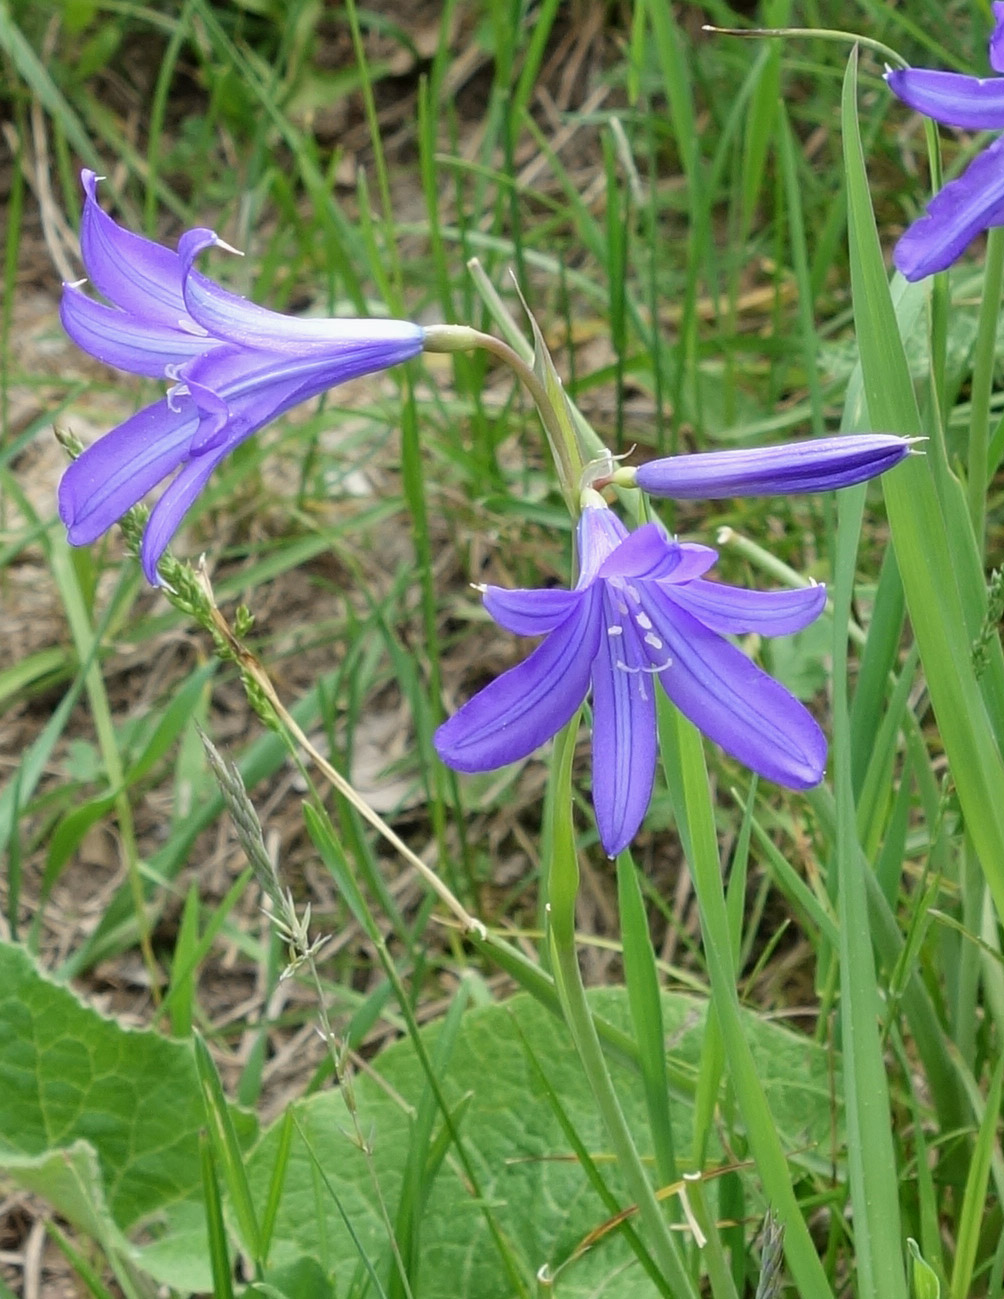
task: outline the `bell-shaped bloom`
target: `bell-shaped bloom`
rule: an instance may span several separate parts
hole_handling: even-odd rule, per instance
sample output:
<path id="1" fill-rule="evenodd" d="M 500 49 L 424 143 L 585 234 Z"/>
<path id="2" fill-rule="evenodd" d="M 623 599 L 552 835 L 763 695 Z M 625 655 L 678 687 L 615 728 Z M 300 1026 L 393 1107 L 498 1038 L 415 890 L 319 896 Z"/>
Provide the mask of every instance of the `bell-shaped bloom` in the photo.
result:
<path id="1" fill-rule="evenodd" d="M 580 575 L 574 589 L 508 590 L 489 586 L 482 591 L 485 607 L 498 624 L 517 635 L 546 637 L 527 659 L 486 686 L 435 732 L 435 748 L 448 766 L 464 772 L 488 771 L 526 757 L 563 727 L 592 692 L 592 794 L 601 843 L 611 857 L 626 847 L 639 828 L 650 801 L 657 759 L 655 681 L 686 717 L 727 752 L 769 780 L 800 790 L 819 783 L 826 763 L 826 738 L 806 708 L 725 637 L 752 632 L 771 637 L 800 630 L 821 614 L 826 598 L 823 586 L 753 593 L 702 578 L 718 557 L 712 548 L 671 540 L 660 525 L 649 522 L 631 533 L 594 493 L 582 513 L 577 530 Z"/>
<path id="2" fill-rule="evenodd" d="M 887 434 L 862 434 L 818 438 L 763 448 L 688 454 L 653 460 L 637 467 L 617 470 L 611 478 L 620 485 L 633 485 L 651 495 L 679 499 L 717 499 L 743 496 L 803 493 L 841 488 L 865 481 L 893 467 L 908 454 L 913 440 Z"/>
<path id="3" fill-rule="evenodd" d="M 972 239 L 993 226 L 1004 224 L 1004 139 L 998 139 L 975 157 L 961 176 L 945 185 L 927 205 L 926 215 L 912 224 L 899 241 L 892 256 L 896 266 L 908 280 L 915 281 L 946 268 L 960 256 Z M 932 69 L 909 68 L 887 70 L 886 80 L 893 92 L 910 107 L 940 123 L 968 130 L 1004 130 L 1004 76 L 981 78 Z M 997 0 L 992 5 L 995 26 L 989 41 L 989 60 L 993 71 L 1004 74 L 1004 2 Z"/>
<path id="4" fill-rule="evenodd" d="M 196 229 L 182 235 L 176 252 L 119 226 L 97 204 L 95 174 L 84 170 L 85 204 L 81 227 L 81 254 L 89 280 L 107 302 L 88 297 L 77 283 L 64 286 L 60 317 L 67 333 L 80 347 L 105 363 L 133 373 L 165 380 L 171 385 L 165 397 L 138 412 L 83 452 L 64 474 L 59 489 L 59 510 L 72 545 L 91 543 L 160 482 L 176 473 L 152 512 L 140 550 L 146 578 L 156 585 L 158 562 L 183 517 L 217 465 L 242 441 L 294 406 L 346 380 L 378 371 L 418 355 L 423 345 L 422 327 L 398 320 L 296 318 L 273 312 L 232 294 L 192 268 L 195 257 L 207 247 L 221 242 L 210 230 Z"/>

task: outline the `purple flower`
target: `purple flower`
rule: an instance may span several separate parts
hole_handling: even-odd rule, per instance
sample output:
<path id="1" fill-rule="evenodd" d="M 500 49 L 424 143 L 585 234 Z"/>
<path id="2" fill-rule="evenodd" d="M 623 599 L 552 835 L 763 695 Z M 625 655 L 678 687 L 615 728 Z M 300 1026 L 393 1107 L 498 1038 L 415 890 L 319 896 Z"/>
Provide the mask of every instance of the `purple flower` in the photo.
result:
<path id="1" fill-rule="evenodd" d="M 66 471 L 59 486 L 59 511 L 72 545 L 90 544 L 162 480 L 178 470 L 151 513 L 140 550 L 143 568 L 150 583 L 157 584 L 157 565 L 169 541 L 214 469 L 236 446 L 285 411 L 343 381 L 387 368 L 418 355 L 423 345 L 422 327 L 398 320 L 294 318 L 270 311 L 227 291 L 191 267 L 198 253 L 220 241 L 211 230 L 193 229 L 180 238 L 177 253 L 119 226 L 97 205 L 95 173 L 81 173 L 86 196 L 80 236 L 82 257 L 89 279 L 108 304 L 87 297 L 77 284 L 65 284 L 60 313 L 65 330 L 80 347 L 108 365 L 171 383 L 165 397 L 139 411 L 82 453 Z"/>
<path id="2" fill-rule="evenodd" d="M 684 499 L 717 499 L 740 496 L 786 494 L 830 490 L 862 482 L 894 466 L 908 454 L 913 440 L 887 434 L 859 434 L 811 439 L 772 447 L 689 454 L 653 460 L 635 468 L 614 472 L 613 481 L 636 486 L 650 495 Z"/>
<path id="3" fill-rule="evenodd" d="M 435 746 L 446 764 L 463 772 L 487 771 L 526 757 L 565 725 L 592 690 L 593 799 L 601 843 L 612 857 L 630 842 L 642 821 L 651 796 L 656 762 L 655 678 L 681 712 L 726 751 L 768 779 L 799 790 L 821 781 L 826 759 L 826 738 L 806 708 L 724 637 L 733 633 L 786 634 L 802 629 L 822 612 L 826 598 L 823 586 L 755 593 L 701 579 L 718 557 L 712 548 L 671 540 L 659 524 L 647 523 L 632 533 L 603 504 L 589 504 L 581 514 L 577 535 L 581 574 L 574 589 L 510 590 L 487 586 L 482 593 L 486 609 L 499 624 L 515 634 L 546 637 L 527 659 L 486 686 L 436 731 Z"/>
<path id="4" fill-rule="evenodd" d="M 974 158 L 962 175 L 944 186 L 927 205 L 926 215 L 912 224 L 899 241 L 892 256 L 895 264 L 907 280 L 916 281 L 950 266 L 977 235 L 991 227 L 1004 224 L 1004 139 L 998 139 Z M 937 70 L 909 68 L 886 71 L 886 80 L 895 94 L 912 108 L 938 122 L 968 130 L 1004 130 L 1004 77 L 980 78 Z M 997 0 L 992 5 L 995 26 L 989 41 L 989 60 L 994 72 L 1004 73 L 1004 2 Z"/>

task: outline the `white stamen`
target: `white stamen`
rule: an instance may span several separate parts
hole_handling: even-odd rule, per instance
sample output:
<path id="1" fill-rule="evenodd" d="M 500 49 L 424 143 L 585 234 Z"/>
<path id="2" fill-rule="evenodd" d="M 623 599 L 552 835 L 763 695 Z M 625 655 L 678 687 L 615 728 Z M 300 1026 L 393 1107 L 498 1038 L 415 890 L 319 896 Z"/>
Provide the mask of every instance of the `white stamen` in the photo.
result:
<path id="1" fill-rule="evenodd" d="M 75 281 L 63 281 L 63 287 L 68 288 L 75 289 L 79 288 L 88 282 L 87 277 L 83 277 Z"/>
<path id="2" fill-rule="evenodd" d="M 623 627 L 619 625 L 612 625 L 607 628 L 607 635 L 611 637 L 623 636 Z"/>
<path id="3" fill-rule="evenodd" d="M 642 630 L 647 631 L 651 630 L 653 625 L 648 615 L 644 612 L 639 612 L 636 616 L 635 620 L 637 624 Z"/>
<path id="4" fill-rule="evenodd" d="M 180 367 L 180 363 L 166 363 L 164 369 L 165 377 L 173 383 L 177 385 L 182 382 L 179 372 Z"/>
<path id="5" fill-rule="evenodd" d="M 182 383 L 175 383 L 168 391 L 166 395 L 169 410 L 173 413 L 180 413 L 180 407 L 176 403 L 177 398 L 188 395 L 189 391 L 188 386 Z"/>
<path id="6" fill-rule="evenodd" d="M 641 598 L 637 588 L 631 584 L 627 584 L 627 591 L 632 600 L 637 604 L 641 604 Z"/>
<path id="7" fill-rule="evenodd" d="M 653 632 L 649 632 L 644 638 L 645 643 L 655 649 L 660 650 L 664 648 L 663 641 Z"/>
<path id="8" fill-rule="evenodd" d="M 623 601 L 617 600 L 616 605 L 617 611 L 623 615 L 627 615 L 629 611 L 627 605 Z"/>
<path id="9" fill-rule="evenodd" d="M 673 661 L 671 657 L 667 656 L 666 660 L 661 665 L 644 665 L 632 666 L 620 661 L 616 662 L 616 668 L 632 675 L 644 674 L 649 675 L 656 675 L 671 666 Z"/>

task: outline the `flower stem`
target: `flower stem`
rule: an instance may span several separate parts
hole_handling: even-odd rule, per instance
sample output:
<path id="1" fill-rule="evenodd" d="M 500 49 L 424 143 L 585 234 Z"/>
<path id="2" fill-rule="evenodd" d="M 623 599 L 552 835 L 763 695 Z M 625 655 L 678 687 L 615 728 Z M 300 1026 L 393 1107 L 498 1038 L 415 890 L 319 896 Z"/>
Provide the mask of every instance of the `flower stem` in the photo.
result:
<path id="1" fill-rule="evenodd" d="M 1004 277 L 1004 229 L 996 226 L 988 233 L 983 290 L 974 355 L 968 452 L 968 477 L 967 490 L 971 520 L 978 547 L 982 555 L 985 545 L 987 465 L 989 438 L 990 403 L 996 357 L 996 334 Z"/>
<path id="2" fill-rule="evenodd" d="M 860 46 L 871 50 L 895 67 L 906 68 L 910 64 L 895 50 L 881 41 L 854 32 L 838 29 L 789 27 L 777 28 L 728 28 L 705 24 L 701 30 L 711 34 L 750 38 L 783 38 L 802 37 Z"/>
<path id="3" fill-rule="evenodd" d="M 151 996 L 155 1004 L 159 1002 L 163 978 L 151 942 L 151 923 L 147 910 L 131 805 L 126 787 L 125 772 L 118 746 L 109 702 L 100 668 L 96 662 L 91 661 L 85 672 L 85 684 L 98 743 L 109 786 L 112 791 L 120 838 L 120 846 L 130 890 L 140 949 L 149 980 Z M 70 558 L 68 546 L 61 538 L 53 542 L 49 557 L 63 603 L 80 664 L 87 664 L 91 658 L 94 633 L 81 586 Z"/>
<path id="4" fill-rule="evenodd" d="M 294 741 L 306 752 L 328 780 L 369 824 L 406 860 L 459 921 L 464 933 L 473 933 L 483 940 L 487 938 L 487 930 L 482 922 L 468 913 L 461 903 L 435 872 L 401 840 L 397 834 L 354 788 L 350 782 L 318 751 L 283 704 L 262 664 L 246 648 L 235 635 L 217 607 L 208 576 L 203 567 L 198 575 L 214 627 L 230 651 L 243 674 L 252 681 L 273 711 L 288 739 Z"/>
<path id="5" fill-rule="evenodd" d="M 552 773 L 554 785 L 552 848 L 548 881 L 548 938 L 552 970 L 562 1010 L 628 1190 L 648 1231 L 649 1245 L 672 1293 L 680 1299 L 697 1299 L 697 1290 L 685 1267 L 681 1252 L 658 1202 L 621 1107 L 603 1052 L 581 977 L 575 943 L 575 907 L 579 878 L 572 822 L 571 774 L 578 720 L 577 716 L 560 734 L 556 743 Z"/>
<path id="6" fill-rule="evenodd" d="M 695 727 L 676 710 L 665 708 L 667 735 L 675 737 L 675 744 L 663 743 L 662 751 L 671 793 L 698 900 L 703 944 L 711 985 L 712 1007 L 718 1018 L 731 1080 L 764 1191 L 784 1227 L 786 1254 L 799 1294 L 828 1299 L 833 1293 L 795 1195 L 784 1151 L 744 1029 L 737 992 L 730 923 L 725 897 L 715 826 L 715 815 L 700 736 Z"/>
<path id="7" fill-rule="evenodd" d="M 537 406 L 557 469 L 562 491 L 573 517 L 578 513 L 576 504 L 585 462 L 570 419 L 567 424 L 561 417 L 544 378 L 509 344 L 491 335 L 467 326 L 442 325 L 426 327 L 423 350 L 429 352 L 452 352 L 479 349 L 486 351 L 508 366 L 524 385 Z"/>

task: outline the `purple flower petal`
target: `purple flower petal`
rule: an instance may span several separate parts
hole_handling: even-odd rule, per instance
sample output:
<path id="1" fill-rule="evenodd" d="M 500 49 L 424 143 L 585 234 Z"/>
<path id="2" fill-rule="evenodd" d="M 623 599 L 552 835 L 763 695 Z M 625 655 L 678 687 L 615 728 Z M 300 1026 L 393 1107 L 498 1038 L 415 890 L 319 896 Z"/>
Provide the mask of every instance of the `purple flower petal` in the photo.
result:
<path id="1" fill-rule="evenodd" d="M 237 446 L 286 409 L 303 399 L 304 366 L 288 356 L 277 358 L 261 353 L 249 353 L 229 345 L 219 347 L 212 368 L 217 375 L 228 374 L 222 396 L 195 383 L 187 400 L 198 408 L 201 422 L 188 448 L 188 461 L 157 502 L 144 533 L 140 556 L 145 573 L 152 584 L 157 584 L 157 566 L 164 551 L 213 471 Z"/>
<path id="2" fill-rule="evenodd" d="M 984 79 L 947 71 L 917 68 L 889 70 L 885 78 L 891 90 L 908 106 L 942 124 L 970 130 L 996 130 L 1004 128 L 1004 80 L 996 77 Z"/>
<path id="3" fill-rule="evenodd" d="M 144 574 L 151 585 L 160 585 L 157 571 L 160 560 L 186 514 L 218 465 L 237 445 L 228 443 L 217 447 L 210 454 L 188 461 L 161 495 L 152 511 L 143 535 L 140 550 L 140 559 Z"/>
<path id="4" fill-rule="evenodd" d="M 184 460 L 198 425 L 198 413 L 190 400 L 164 398 L 138 412 L 84 451 L 66 470 L 59 485 L 58 501 L 60 517 L 67 526 L 69 542 L 74 545 L 87 544 L 98 537 Z"/>
<path id="5" fill-rule="evenodd" d="M 64 285 L 60 306 L 60 320 L 67 334 L 81 348 L 105 364 L 130 372 L 161 379 L 169 376 L 169 370 L 214 345 L 215 340 L 155 322 L 142 320 L 118 308 L 105 305 L 89 298 L 74 285 Z"/>
<path id="6" fill-rule="evenodd" d="M 555 630 L 570 614 L 581 598 L 580 592 L 558 588 L 548 589 L 510 589 L 488 586 L 483 591 L 484 606 L 495 622 L 516 635 L 529 636 L 540 636 Z"/>
<path id="7" fill-rule="evenodd" d="M 243 438 L 299 403 L 327 389 L 343 377 L 343 367 L 322 356 L 297 356 L 249 351 L 232 344 L 222 344 L 212 351 L 197 358 L 184 369 L 182 376 L 204 418 L 191 446 L 192 455 L 200 455 L 212 450 L 239 430 Z M 241 420 L 241 429 L 236 430 L 234 420 Z"/>
<path id="8" fill-rule="evenodd" d="M 325 348 L 305 348 L 297 352 L 270 352 L 247 349 L 235 344 L 222 344 L 197 357 L 183 368 L 179 377 L 190 385 L 194 399 L 211 417 L 200 430 L 192 446 L 193 454 L 199 454 L 213 447 L 229 435 L 227 423 L 221 417 L 236 398 L 253 392 L 260 408 L 254 417 L 257 429 L 294 406 L 340 383 L 385 368 L 389 363 L 385 349 L 364 338 L 335 352 Z"/>
<path id="9" fill-rule="evenodd" d="M 897 243 L 893 256 L 894 263 L 907 280 L 915 281 L 946 268 L 960 256 L 972 239 L 992 225 L 1001 224 L 1004 205 L 1004 136 L 974 158 L 962 175 L 942 188 L 927 205 L 927 215 L 914 222 Z"/>
<path id="10" fill-rule="evenodd" d="M 83 171 L 85 201 L 81 229 L 82 256 L 90 279 L 111 305 L 91 300 L 74 285 L 66 285 L 60 313 L 67 332 L 84 350 L 121 369 L 174 381 L 168 397 L 140 412 L 86 451 L 64 476 L 59 505 L 72 545 L 93 540 L 167 474 L 182 468 L 153 511 L 142 547 L 144 571 L 155 582 L 158 558 L 216 465 L 248 436 L 296 404 L 346 380 L 377 371 L 419 354 L 425 330 L 409 322 L 380 320 L 304 321 L 270 312 L 220 288 L 191 268 L 193 258 L 204 248 L 220 242 L 213 232 L 199 227 L 181 236 L 178 254 L 121 227 L 99 207 L 95 173 Z M 186 289 L 201 306 L 209 325 L 198 324 L 189 313 L 184 296 Z"/>
<path id="11" fill-rule="evenodd" d="M 616 515 L 604 506 L 590 506 L 582 510 L 577 527 L 577 548 L 580 570 L 576 589 L 581 589 L 593 581 L 603 563 L 629 535 L 628 530 Z"/>
<path id="12" fill-rule="evenodd" d="M 214 336 L 246 347 L 275 352 L 289 351 L 302 352 L 305 347 L 327 348 L 332 355 L 352 353 L 362 347 L 369 349 L 372 361 L 363 373 L 385 368 L 416 356 L 422 351 L 423 328 L 410 322 L 377 318 L 319 318 L 290 316 L 269 310 L 224 289 L 208 278 L 191 269 L 192 261 L 201 250 L 218 242 L 212 232 L 197 231 L 184 236 L 178 247 L 184 267 L 184 296 L 188 311 L 199 324 Z"/>
<path id="13" fill-rule="evenodd" d="M 466 772 L 491 770 L 526 757 L 564 726 L 585 698 L 601 631 L 602 588 L 595 584 L 579 594 L 578 608 L 524 661 L 490 683 L 437 730 L 433 741 L 441 759 L 454 769 Z"/>
<path id="14" fill-rule="evenodd" d="M 1004 2 L 1000 0 L 994 0 L 991 7 L 995 25 L 989 40 L 989 59 L 991 67 L 998 73 L 1004 73 Z"/>
<path id="15" fill-rule="evenodd" d="M 717 562 L 718 552 L 712 548 L 697 543 L 679 542 L 680 561 L 667 580 L 669 584 L 687 583 L 701 577 Z"/>
<path id="16" fill-rule="evenodd" d="M 624 849 L 634 836 L 643 819 L 651 797 L 656 763 L 655 680 L 630 621 L 620 615 L 608 592 L 604 593 L 603 609 L 604 629 L 592 671 L 592 796 L 601 843 L 611 858 Z"/>
<path id="17" fill-rule="evenodd" d="M 81 254 L 88 277 L 103 296 L 115 305 L 140 319 L 176 328 L 180 319 L 187 316 L 181 285 L 182 265 L 178 255 L 163 246 L 121 227 L 100 208 L 96 196 L 97 178 L 93 172 L 85 169 L 81 174 L 86 196 L 80 231 Z"/>
<path id="18" fill-rule="evenodd" d="M 825 770 L 826 740 L 812 716 L 785 688 L 761 670 L 741 652 L 670 599 L 654 584 L 645 586 L 644 608 L 653 625 L 653 634 L 643 646 L 669 698 L 692 723 L 734 757 L 764 777 L 796 790 L 819 784 Z"/>
<path id="19" fill-rule="evenodd" d="M 597 577 L 604 579 L 619 577 L 644 578 L 667 578 L 678 568 L 681 558 L 681 549 L 678 543 L 671 541 L 661 524 L 648 523 L 639 527 L 622 541 L 598 568 Z"/>
<path id="20" fill-rule="evenodd" d="M 823 585 L 767 592 L 746 590 L 715 582 L 693 581 L 686 584 L 668 585 L 663 588 L 667 596 L 708 628 L 722 634 L 743 634 L 754 632 L 764 636 L 784 635 L 799 631 L 816 619 L 825 607 L 826 591 Z"/>
<path id="21" fill-rule="evenodd" d="M 650 461 L 636 468 L 636 486 L 651 495 L 685 499 L 716 499 L 741 496 L 787 494 L 829 490 L 858 483 L 886 471 L 909 453 L 910 441 L 890 434 L 863 434 L 818 438 L 773 447 L 689 454 Z"/>

